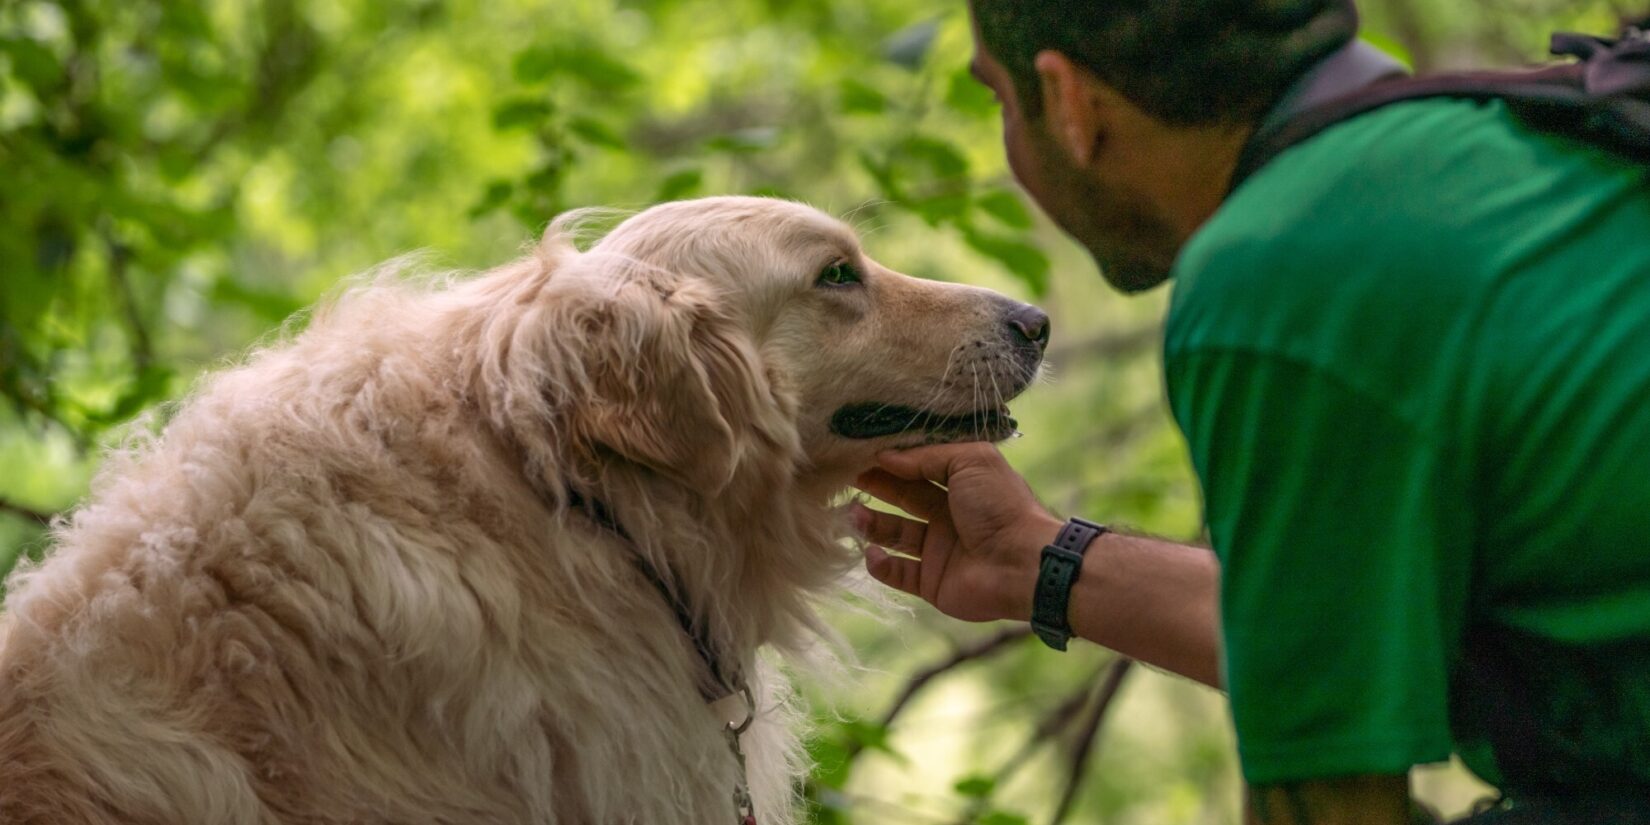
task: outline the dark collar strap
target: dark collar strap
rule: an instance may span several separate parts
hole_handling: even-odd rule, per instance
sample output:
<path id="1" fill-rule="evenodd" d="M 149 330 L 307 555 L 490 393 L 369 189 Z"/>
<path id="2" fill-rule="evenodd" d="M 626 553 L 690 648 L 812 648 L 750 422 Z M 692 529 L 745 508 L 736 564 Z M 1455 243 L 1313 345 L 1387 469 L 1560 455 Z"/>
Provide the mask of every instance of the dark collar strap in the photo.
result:
<path id="1" fill-rule="evenodd" d="M 569 509 L 581 512 L 603 529 L 622 539 L 632 550 L 633 561 L 644 576 L 672 608 L 681 629 L 691 642 L 703 666 L 697 687 L 706 702 L 713 702 L 743 691 L 744 683 L 738 667 L 725 668 L 712 638 L 708 621 L 697 618 L 682 597 L 680 585 L 675 585 L 636 551 L 635 543 L 606 503 L 598 499 L 583 496 L 569 487 L 566 492 Z"/>

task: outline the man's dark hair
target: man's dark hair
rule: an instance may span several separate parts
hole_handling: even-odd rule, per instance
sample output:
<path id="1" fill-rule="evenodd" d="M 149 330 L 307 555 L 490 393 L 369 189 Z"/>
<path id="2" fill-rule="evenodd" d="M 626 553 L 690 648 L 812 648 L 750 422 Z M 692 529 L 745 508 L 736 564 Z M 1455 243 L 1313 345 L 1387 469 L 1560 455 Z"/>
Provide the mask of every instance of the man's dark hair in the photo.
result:
<path id="1" fill-rule="evenodd" d="M 1258 119 L 1311 65 L 1353 39 L 1359 22 L 1353 0 L 970 0 L 982 46 L 1007 70 L 1028 119 L 1041 116 L 1041 86 L 1034 67 L 1035 54 L 1045 50 L 1058 51 L 1109 84 L 1150 115 L 1177 126 L 1240 122 Z"/>

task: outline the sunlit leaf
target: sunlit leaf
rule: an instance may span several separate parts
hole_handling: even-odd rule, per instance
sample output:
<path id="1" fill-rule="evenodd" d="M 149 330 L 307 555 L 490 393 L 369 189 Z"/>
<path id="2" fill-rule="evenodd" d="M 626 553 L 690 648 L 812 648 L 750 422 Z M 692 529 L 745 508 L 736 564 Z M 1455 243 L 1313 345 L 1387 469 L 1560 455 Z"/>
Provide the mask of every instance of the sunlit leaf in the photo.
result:
<path id="1" fill-rule="evenodd" d="M 997 102 L 992 92 L 972 76 L 966 67 L 953 73 L 948 79 L 945 100 L 947 106 L 957 111 L 974 116 L 983 116 L 993 114 L 997 111 Z"/>
<path id="2" fill-rule="evenodd" d="M 540 124 L 552 114 L 554 108 L 547 100 L 535 98 L 518 98 L 501 103 L 494 111 L 493 122 L 495 127 L 501 130 L 534 127 Z"/>
<path id="3" fill-rule="evenodd" d="M 525 83 L 539 83 L 554 77 L 564 77 L 578 81 L 597 91 L 608 92 L 622 91 L 640 83 L 642 76 L 623 61 L 592 43 L 542 45 L 530 47 L 517 56 L 514 66 L 514 72 L 517 79 Z"/>
<path id="4" fill-rule="evenodd" d="M 899 143 L 896 150 L 905 157 L 924 165 L 935 175 L 942 178 L 961 178 L 968 174 L 969 164 L 965 156 L 955 145 L 944 139 L 923 135 L 914 135 Z"/>

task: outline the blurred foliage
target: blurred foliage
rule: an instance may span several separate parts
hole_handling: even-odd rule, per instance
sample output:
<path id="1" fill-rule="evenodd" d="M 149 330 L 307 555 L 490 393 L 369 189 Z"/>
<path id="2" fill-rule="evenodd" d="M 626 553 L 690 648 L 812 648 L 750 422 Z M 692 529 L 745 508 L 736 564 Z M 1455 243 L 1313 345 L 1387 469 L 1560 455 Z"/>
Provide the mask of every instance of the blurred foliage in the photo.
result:
<path id="1" fill-rule="evenodd" d="M 1006 450 L 1053 506 L 1184 538 L 1199 533 L 1197 492 L 1160 399 L 1154 330 L 1163 295 L 1128 301 L 1106 292 L 1081 256 L 1032 212 L 1005 174 L 992 96 L 968 78 L 969 34 L 961 0 L 864 0 L 842 4 L 784 0 L 6 0 L 0 17 L 0 571 L 20 552 L 43 552 L 42 523 L 83 496 L 99 453 L 137 413 L 184 394 L 195 376 L 246 349 L 350 273 L 414 248 L 461 269 L 498 264 L 563 208 L 590 205 L 629 207 L 709 193 L 742 192 L 800 198 L 847 217 L 866 234 L 872 254 L 905 272 L 983 284 L 1045 302 L 1056 320 L 1055 381 L 1033 390 L 1019 410 L 1027 435 Z M 921 685 L 892 725 L 877 722 L 920 669 L 998 631 L 957 625 L 920 609 L 898 619 L 840 618 L 867 667 L 846 686 L 809 690 L 821 709 L 810 795 L 819 822 L 971 822 L 1001 825 L 1049 819 L 1082 736 L 1061 722 L 1105 724 L 1080 773 L 1071 819 L 1117 822 L 1235 822 L 1238 790 L 1227 723 L 1216 694 L 1147 672 L 1130 675 L 1109 714 L 1090 715 L 1110 654 L 1087 647 L 1061 658 L 1020 638 Z M 1555 26 L 1609 30 L 1620 3 L 1547 0 L 1371 0 L 1365 3 L 1370 39 L 1424 68 L 1535 59 Z"/>

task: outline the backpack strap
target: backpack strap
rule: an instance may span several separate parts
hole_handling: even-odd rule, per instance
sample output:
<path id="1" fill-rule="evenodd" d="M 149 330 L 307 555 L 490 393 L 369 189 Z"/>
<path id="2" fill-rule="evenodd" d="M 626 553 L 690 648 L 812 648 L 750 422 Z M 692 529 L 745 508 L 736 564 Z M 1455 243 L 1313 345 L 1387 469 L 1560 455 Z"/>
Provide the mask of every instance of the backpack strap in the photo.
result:
<path id="1" fill-rule="evenodd" d="M 1618 41 L 1573 34 L 1556 34 L 1551 44 L 1554 54 L 1580 58 L 1578 62 L 1518 71 L 1467 72 L 1378 81 L 1348 95 L 1308 109 L 1285 122 L 1256 132 L 1242 151 L 1231 183 L 1232 190 L 1284 151 L 1341 122 L 1394 103 L 1440 97 L 1482 101 L 1503 100 L 1522 122 L 1538 131 L 1577 139 L 1650 167 L 1650 33 L 1630 28 Z"/>

